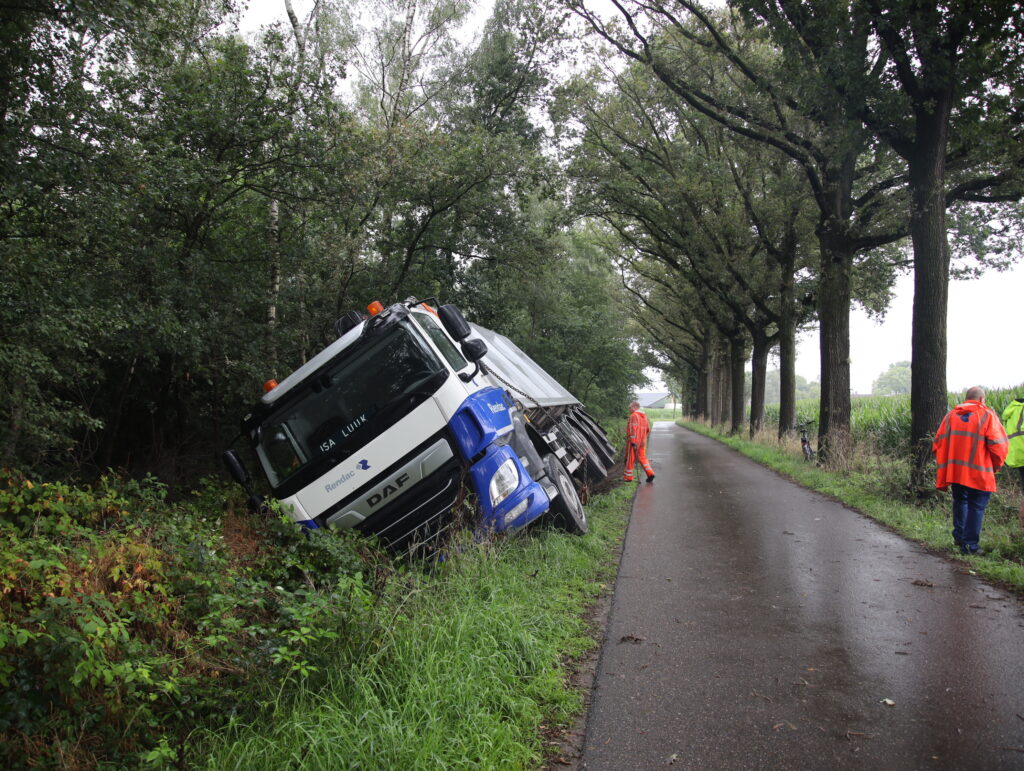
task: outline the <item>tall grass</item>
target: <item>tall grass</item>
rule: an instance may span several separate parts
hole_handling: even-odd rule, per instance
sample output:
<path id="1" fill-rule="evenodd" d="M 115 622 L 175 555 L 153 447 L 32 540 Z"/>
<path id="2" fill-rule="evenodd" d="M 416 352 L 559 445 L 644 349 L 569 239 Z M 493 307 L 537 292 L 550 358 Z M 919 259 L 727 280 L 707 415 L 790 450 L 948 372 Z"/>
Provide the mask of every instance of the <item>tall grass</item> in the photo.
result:
<path id="1" fill-rule="evenodd" d="M 855 443 L 872 445 L 878 452 L 895 457 L 902 457 L 910 453 L 911 416 L 909 395 L 893 396 L 875 396 L 853 397 L 851 405 L 851 428 L 852 438 Z M 986 403 L 1000 415 L 1008 403 L 1024 393 L 1024 382 L 1018 387 L 987 391 Z M 800 400 L 797 404 L 797 423 L 814 423 L 818 416 L 819 402 L 815 400 Z M 778 405 L 771 405 L 765 409 L 765 427 L 777 427 L 779 418 Z M 953 392 L 947 395 L 950 408 L 964 399 L 964 393 Z"/>
<path id="2" fill-rule="evenodd" d="M 376 609 L 380 631 L 359 657 L 337 659 L 328 686 L 280 704 L 255 724 L 238 724 L 204 738 L 196 764 L 212 769 L 349 768 L 537 768 L 543 761 L 542 727 L 568 723 L 581 708 L 581 695 L 566 686 L 567 658 L 578 657 L 595 644 L 585 622 L 585 608 L 611 583 L 633 488 L 625 486 L 591 500 L 587 508 L 592 532 L 584 539 L 545 529 L 493 542 L 464 541 L 449 559 L 426 571 L 410 570 L 395 578 Z"/>

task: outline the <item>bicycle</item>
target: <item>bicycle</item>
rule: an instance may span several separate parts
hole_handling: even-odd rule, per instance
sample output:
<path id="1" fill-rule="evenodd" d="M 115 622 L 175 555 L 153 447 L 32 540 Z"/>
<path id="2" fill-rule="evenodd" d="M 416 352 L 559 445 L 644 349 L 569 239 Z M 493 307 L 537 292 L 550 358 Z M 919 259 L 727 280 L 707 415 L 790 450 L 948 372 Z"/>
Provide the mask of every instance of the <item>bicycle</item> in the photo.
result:
<path id="1" fill-rule="evenodd" d="M 815 421 L 808 421 L 806 422 L 797 424 L 797 427 L 800 431 L 800 435 L 801 449 L 806 462 L 813 462 L 815 451 L 808 436 L 808 427 Z"/>

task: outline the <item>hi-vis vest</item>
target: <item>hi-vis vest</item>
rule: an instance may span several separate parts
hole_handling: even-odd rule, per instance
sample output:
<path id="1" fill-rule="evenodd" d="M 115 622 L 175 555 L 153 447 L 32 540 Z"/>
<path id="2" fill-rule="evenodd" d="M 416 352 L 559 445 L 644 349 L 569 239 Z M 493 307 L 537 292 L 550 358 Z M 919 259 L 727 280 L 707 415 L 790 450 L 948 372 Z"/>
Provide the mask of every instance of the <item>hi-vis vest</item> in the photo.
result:
<path id="1" fill-rule="evenodd" d="M 1024 466 L 1024 398 L 1019 398 L 1009 403 L 1003 412 L 1002 420 L 1009 442 L 1009 450 L 1006 460 L 1006 465 L 1013 467 L 1019 467 Z"/>
<path id="2" fill-rule="evenodd" d="M 944 418 L 936 434 L 933 447 L 938 466 L 936 488 L 944 490 L 952 484 L 958 484 L 984 491 L 996 491 L 995 472 L 1003 465 L 1008 449 L 1007 436 L 995 412 L 978 401 L 970 400 L 955 406 Z"/>
<path id="3" fill-rule="evenodd" d="M 638 445 L 644 443 L 648 434 L 650 429 L 646 415 L 643 411 L 639 409 L 630 413 L 627 424 L 627 438 L 629 443 Z"/>

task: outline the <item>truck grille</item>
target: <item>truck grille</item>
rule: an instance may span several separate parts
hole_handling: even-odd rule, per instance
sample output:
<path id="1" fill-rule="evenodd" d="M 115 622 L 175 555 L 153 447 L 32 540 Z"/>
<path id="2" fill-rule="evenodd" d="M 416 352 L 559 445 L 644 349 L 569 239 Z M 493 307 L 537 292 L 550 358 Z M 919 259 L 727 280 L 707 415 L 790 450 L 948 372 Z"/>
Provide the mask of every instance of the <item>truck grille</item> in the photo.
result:
<path id="1" fill-rule="evenodd" d="M 376 535 L 387 548 L 398 553 L 410 552 L 436 544 L 451 527 L 455 518 L 453 512 L 462 495 L 462 464 L 454 458 L 393 502 L 386 505 L 354 527 L 365 535 Z"/>

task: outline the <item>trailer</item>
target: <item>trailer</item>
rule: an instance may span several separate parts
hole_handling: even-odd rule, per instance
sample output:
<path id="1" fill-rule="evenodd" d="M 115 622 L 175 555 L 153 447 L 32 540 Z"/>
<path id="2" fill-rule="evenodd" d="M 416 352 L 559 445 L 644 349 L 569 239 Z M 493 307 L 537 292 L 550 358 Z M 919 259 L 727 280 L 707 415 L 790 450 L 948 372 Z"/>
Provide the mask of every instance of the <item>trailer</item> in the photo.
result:
<path id="1" fill-rule="evenodd" d="M 579 401 L 508 338 L 467 321 L 457 307 L 411 298 L 388 307 L 372 302 L 366 313 L 350 312 L 335 323 L 337 338 L 281 382 L 267 381 L 264 395 L 241 420 L 241 432 L 253 451 L 271 493 L 286 514 L 302 527 L 352 529 L 377 538 L 387 547 L 399 553 L 437 545 L 471 508 L 476 528 L 499 533 L 520 529 L 546 517 L 556 526 L 581 535 L 589 530 L 579 490 L 604 479 L 615 460 L 615 449 L 603 430 Z M 263 502 L 236 448 L 224 452 L 224 461 L 233 478 L 245 488 L 253 507 Z"/>

